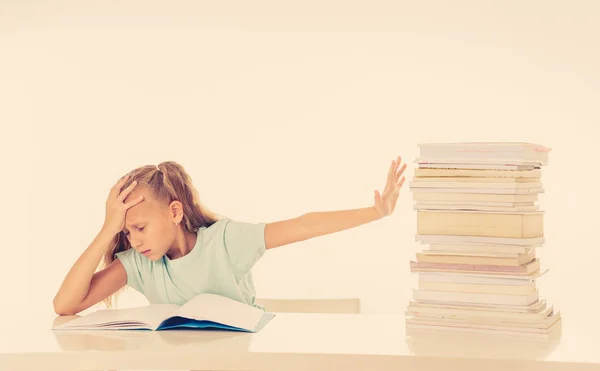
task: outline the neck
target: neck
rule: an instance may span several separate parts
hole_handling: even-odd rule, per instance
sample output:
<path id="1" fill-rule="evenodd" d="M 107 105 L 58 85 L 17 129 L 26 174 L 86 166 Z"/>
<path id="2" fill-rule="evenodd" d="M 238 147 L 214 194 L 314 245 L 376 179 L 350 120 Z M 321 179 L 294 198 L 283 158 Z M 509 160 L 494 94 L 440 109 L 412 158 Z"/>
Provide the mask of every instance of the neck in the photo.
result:
<path id="1" fill-rule="evenodd" d="M 188 232 L 183 226 L 180 226 L 177 231 L 174 243 L 168 251 L 167 255 L 171 260 L 175 259 L 180 258 L 188 254 L 194 247 L 196 243 L 197 237 L 195 233 Z"/>

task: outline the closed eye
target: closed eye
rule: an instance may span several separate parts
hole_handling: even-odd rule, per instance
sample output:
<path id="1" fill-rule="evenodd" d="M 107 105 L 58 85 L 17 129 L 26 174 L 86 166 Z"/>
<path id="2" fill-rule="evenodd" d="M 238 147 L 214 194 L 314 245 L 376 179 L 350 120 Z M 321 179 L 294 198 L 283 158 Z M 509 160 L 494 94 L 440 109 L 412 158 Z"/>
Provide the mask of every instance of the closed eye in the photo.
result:
<path id="1" fill-rule="evenodd" d="M 136 230 L 141 231 L 143 231 L 145 229 L 145 225 L 144 227 L 136 227 Z M 130 233 L 128 232 L 130 231 L 124 231 L 125 236 L 128 237 Z"/>

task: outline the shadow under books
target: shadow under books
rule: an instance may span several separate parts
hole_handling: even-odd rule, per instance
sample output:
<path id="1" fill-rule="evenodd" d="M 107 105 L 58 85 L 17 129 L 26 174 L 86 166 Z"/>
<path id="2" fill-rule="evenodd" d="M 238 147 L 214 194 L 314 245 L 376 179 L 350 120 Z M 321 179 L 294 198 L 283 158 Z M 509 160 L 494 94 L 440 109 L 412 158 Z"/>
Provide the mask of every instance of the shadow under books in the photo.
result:
<path id="1" fill-rule="evenodd" d="M 491 359 L 507 359 L 540 360 L 546 359 L 556 348 L 560 343 L 562 332 L 562 326 L 560 325 L 547 336 L 533 338 L 513 335 L 459 332 L 420 329 L 407 331 L 405 340 L 408 350 L 413 354 L 419 356 L 452 357 L 482 358 Z"/>

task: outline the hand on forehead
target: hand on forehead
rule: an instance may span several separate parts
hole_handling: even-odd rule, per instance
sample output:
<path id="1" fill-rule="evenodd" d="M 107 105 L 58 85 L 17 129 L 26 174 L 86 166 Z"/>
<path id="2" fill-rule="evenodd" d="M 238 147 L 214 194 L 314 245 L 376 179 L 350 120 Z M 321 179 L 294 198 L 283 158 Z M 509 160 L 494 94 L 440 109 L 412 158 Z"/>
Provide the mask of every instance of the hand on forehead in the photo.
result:
<path id="1" fill-rule="evenodd" d="M 127 197 L 125 200 L 126 203 L 128 199 L 134 199 L 140 196 L 143 196 L 143 200 L 139 203 L 128 209 L 127 214 L 127 221 L 136 219 L 141 216 L 152 214 L 157 212 L 160 207 L 159 203 L 151 193 L 150 190 L 145 187 L 136 187 Z"/>

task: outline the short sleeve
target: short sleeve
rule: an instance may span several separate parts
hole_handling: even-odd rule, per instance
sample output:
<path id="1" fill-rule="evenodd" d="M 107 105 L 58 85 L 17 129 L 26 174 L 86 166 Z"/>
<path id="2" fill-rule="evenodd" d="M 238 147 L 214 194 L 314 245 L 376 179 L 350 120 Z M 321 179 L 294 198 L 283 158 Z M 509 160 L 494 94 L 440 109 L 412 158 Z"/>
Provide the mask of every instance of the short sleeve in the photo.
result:
<path id="1" fill-rule="evenodd" d="M 116 254 L 116 258 L 120 260 L 126 271 L 127 275 L 127 285 L 133 288 L 143 294 L 143 282 L 141 272 L 139 267 L 140 265 L 138 253 L 133 249 L 129 249 L 124 251 L 123 251 Z"/>
<path id="2" fill-rule="evenodd" d="M 266 250 L 264 231 L 267 223 L 253 223 L 237 221 L 227 219 L 224 220 L 223 239 L 224 246 L 226 250 L 232 265 L 240 276 L 247 274 L 263 255 Z"/>

